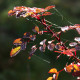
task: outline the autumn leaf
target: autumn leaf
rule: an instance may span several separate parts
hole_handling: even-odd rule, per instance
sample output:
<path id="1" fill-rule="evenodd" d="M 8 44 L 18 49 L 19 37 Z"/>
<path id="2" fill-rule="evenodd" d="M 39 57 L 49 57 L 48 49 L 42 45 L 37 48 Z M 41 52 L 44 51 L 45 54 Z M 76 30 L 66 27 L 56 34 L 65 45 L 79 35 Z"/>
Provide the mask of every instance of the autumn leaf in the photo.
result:
<path id="1" fill-rule="evenodd" d="M 50 69 L 48 73 L 57 73 L 57 69 L 55 68 L 51 68 L 53 69 Z"/>

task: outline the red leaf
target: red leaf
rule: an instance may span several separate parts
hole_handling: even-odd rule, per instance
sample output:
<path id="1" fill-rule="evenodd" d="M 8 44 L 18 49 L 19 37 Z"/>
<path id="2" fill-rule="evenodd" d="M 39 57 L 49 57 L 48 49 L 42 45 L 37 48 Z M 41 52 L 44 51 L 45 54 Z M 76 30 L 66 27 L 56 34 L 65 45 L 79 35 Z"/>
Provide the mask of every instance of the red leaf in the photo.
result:
<path id="1" fill-rule="evenodd" d="M 73 72 L 72 75 L 76 77 L 78 76 L 79 78 L 80 74 L 80 71 L 76 71 L 78 72 Z"/>

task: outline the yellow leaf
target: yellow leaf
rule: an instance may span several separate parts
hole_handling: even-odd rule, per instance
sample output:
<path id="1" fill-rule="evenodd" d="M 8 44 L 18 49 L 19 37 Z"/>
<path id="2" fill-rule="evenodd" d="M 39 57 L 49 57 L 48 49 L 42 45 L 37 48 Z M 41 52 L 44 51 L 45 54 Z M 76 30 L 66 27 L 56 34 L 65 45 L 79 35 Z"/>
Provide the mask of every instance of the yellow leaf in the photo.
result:
<path id="1" fill-rule="evenodd" d="M 23 16 L 23 17 L 27 17 L 34 14 L 33 12 L 29 12 L 24 15 Z"/>
<path id="2" fill-rule="evenodd" d="M 21 50 L 21 46 L 19 46 L 17 47 L 12 49 L 10 53 L 10 57 L 16 56 L 20 51 Z"/>
<path id="3" fill-rule="evenodd" d="M 50 69 L 48 73 L 57 73 L 57 69 L 53 68 L 51 69 Z"/>
<path id="4" fill-rule="evenodd" d="M 47 80 L 52 80 L 53 78 L 54 77 L 51 77 L 47 78 Z"/>
<path id="5" fill-rule="evenodd" d="M 78 66 L 75 64 L 73 65 L 74 71 L 75 72 L 80 70 Z"/>

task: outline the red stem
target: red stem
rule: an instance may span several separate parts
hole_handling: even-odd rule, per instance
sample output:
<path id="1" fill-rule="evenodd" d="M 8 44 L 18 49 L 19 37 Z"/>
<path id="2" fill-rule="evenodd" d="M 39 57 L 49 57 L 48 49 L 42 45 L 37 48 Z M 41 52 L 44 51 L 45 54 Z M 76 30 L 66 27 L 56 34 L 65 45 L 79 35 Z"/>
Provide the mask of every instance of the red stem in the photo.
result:
<path id="1" fill-rule="evenodd" d="M 59 72 L 59 73 L 65 70 L 63 69 L 57 72 Z"/>
<path id="2" fill-rule="evenodd" d="M 51 32 L 52 36 L 54 36 L 59 43 L 63 41 L 60 40 L 61 32 L 58 38 L 57 36 L 50 28 L 48 24 L 47 25 L 44 18 L 43 22 L 39 17 L 37 19 L 39 20 L 41 24 L 45 26 L 49 32 L 50 34 Z M 73 57 L 76 61 L 80 63 L 80 60 L 74 55 Z M 63 42 L 62 45 L 63 46 L 66 51 L 67 49 L 67 48 L 64 44 Z"/>
<path id="3" fill-rule="evenodd" d="M 55 37 L 58 42 L 61 42 L 60 38 L 58 38 L 56 34 L 52 31 L 48 25 L 40 19 L 38 19 L 42 24 L 43 25 L 48 29 L 48 32 L 49 30 L 51 34 Z M 62 46 L 67 50 L 66 46 L 62 43 Z"/>
<path id="4" fill-rule="evenodd" d="M 76 61 L 80 63 L 80 59 L 79 59 L 74 55 L 73 57 Z"/>

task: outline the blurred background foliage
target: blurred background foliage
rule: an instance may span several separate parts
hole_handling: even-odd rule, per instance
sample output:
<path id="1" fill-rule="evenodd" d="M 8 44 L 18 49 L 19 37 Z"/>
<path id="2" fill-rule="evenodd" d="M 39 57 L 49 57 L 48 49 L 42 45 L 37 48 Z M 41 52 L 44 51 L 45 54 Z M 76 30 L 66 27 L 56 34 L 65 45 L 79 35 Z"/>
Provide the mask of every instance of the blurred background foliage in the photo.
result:
<path id="1" fill-rule="evenodd" d="M 59 14 L 54 10 L 52 8 L 51 12 L 54 14 L 45 18 L 50 21 L 52 21 L 51 22 L 60 26 L 71 25 L 69 22 L 69 21 L 73 23 L 74 24 L 80 24 L 80 0 L 0 0 L 0 80 L 46 80 L 47 77 L 52 75 L 48 74 L 49 69 L 55 67 L 59 70 L 63 68 L 64 68 L 65 64 L 69 61 L 69 63 L 73 61 L 70 58 L 70 61 L 66 55 L 62 55 L 57 61 L 56 59 L 57 53 L 55 54 L 52 52 L 46 50 L 46 52 L 45 53 L 41 53 L 38 49 L 34 56 L 32 56 L 31 60 L 29 60 L 27 59 L 29 54 L 30 48 L 33 44 L 37 44 L 38 45 L 40 41 L 44 39 L 44 38 L 48 38 L 48 40 L 51 40 L 50 35 L 46 35 L 38 36 L 35 42 L 30 43 L 30 45 L 27 45 L 27 49 L 25 51 L 21 51 L 18 55 L 12 58 L 10 58 L 10 52 L 13 46 L 13 44 L 12 44 L 15 39 L 18 38 L 22 37 L 24 32 L 31 32 L 32 34 L 32 27 L 36 26 L 33 23 L 33 22 L 39 26 L 40 26 L 41 30 L 42 25 L 41 25 L 37 22 L 34 21 L 32 22 L 28 20 L 21 18 L 17 18 L 17 20 L 14 16 L 10 17 L 8 15 L 8 11 L 14 7 L 16 6 L 20 6 L 37 7 L 45 8 L 46 6 L 55 5 L 57 10 L 62 14 Z M 66 33 L 62 33 L 62 37 L 69 40 L 73 41 L 73 39 L 75 36 L 79 36 L 76 31 L 69 31 Z M 63 74 L 60 74 L 59 79 L 60 80 L 75 80 L 77 79 L 71 76 L 71 75 L 64 72 L 60 72 Z M 62 18 L 61 15 L 62 15 L 64 16 L 62 20 Z M 49 61 L 50 63 L 46 62 Z M 36 55 L 38 56 L 35 56 Z M 48 61 L 45 61 L 46 60 Z"/>

